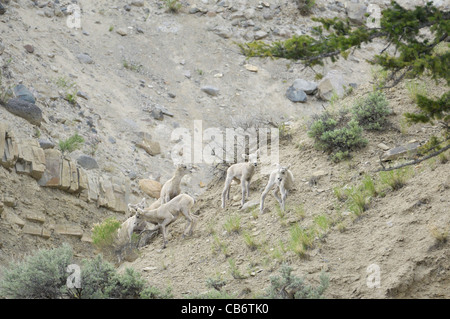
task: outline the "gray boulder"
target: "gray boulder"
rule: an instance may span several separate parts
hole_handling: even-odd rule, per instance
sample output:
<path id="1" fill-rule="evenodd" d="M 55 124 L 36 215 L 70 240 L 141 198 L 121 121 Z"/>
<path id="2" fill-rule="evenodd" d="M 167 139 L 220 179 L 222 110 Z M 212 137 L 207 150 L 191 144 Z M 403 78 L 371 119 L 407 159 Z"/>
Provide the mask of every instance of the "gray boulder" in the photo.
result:
<path id="1" fill-rule="evenodd" d="M 88 170 L 99 168 L 99 166 L 97 162 L 93 157 L 86 155 L 83 154 L 78 157 L 77 160 L 78 165 L 79 165 L 85 169 Z"/>
<path id="2" fill-rule="evenodd" d="M 18 98 L 12 98 L 4 105 L 5 109 L 11 113 L 15 115 L 23 118 L 32 124 L 40 126 L 43 118 L 41 109 L 34 104 Z"/>
<path id="3" fill-rule="evenodd" d="M 55 144 L 52 142 L 46 139 L 39 139 L 38 141 L 41 148 L 45 150 L 46 149 L 51 149 L 55 147 Z"/>
<path id="4" fill-rule="evenodd" d="M 296 89 L 292 86 L 288 88 L 286 92 L 286 96 L 290 101 L 295 102 L 301 102 L 303 103 L 307 101 L 307 97 L 306 93 L 302 90 L 300 90 Z"/>
<path id="5" fill-rule="evenodd" d="M 301 90 L 305 92 L 306 94 L 310 95 L 314 94 L 317 90 L 318 85 L 315 82 L 309 81 L 302 79 L 296 79 L 293 83 L 291 87 L 292 87 L 297 90 Z"/>
<path id="6" fill-rule="evenodd" d="M 318 95 L 321 99 L 329 102 L 335 93 L 340 99 L 345 95 L 345 91 L 344 87 L 345 83 L 343 76 L 338 71 L 332 70 L 319 82 L 318 87 Z"/>

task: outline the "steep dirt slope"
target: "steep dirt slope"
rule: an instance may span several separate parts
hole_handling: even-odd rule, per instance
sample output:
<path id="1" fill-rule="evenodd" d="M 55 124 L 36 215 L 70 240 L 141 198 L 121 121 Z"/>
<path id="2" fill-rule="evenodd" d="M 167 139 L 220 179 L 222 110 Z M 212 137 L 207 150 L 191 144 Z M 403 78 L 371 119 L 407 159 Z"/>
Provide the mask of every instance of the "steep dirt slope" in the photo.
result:
<path id="1" fill-rule="evenodd" d="M 436 245 L 430 229 L 435 225 L 444 227 L 449 224 L 449 163 L 425 162 L 414 168 L 415 174 L 402 189 L 374 199 L 365 213 L 356 219 L 346 213 L 333 194 L 333 187 L 358 184 L 364 173 L 378 168 L 379 142 L 395 147 L 414 139 L 424 143 L 439 127 L 429 125 L 404 127 L 401 118 L 403 112 L 414 110 L 413 104 L 404 88 L 388 91 L 387 95 L 395 112 L 391 118 L 392 126 L 384 132 L 368 134 L 369 145 L 350 161 L 335 165 L 326 159 L 326 155 L 316 150 L 306 132 L 308 117 L 329 105 L 312 96 L 306 104 L 291 103 L 285 96 L 286 90 L 296 78 L 314 79 L 315 73 L 302 65 L 284 60 L 244 59 L 233 41 L 244 42 L 249 28 L 233 25 L 232 13 L 257 8 L 260 1 L 234 1 L 235 11 L 229 10 L 228 14 L 217 13 L 218 4 L 212 1 L 192 1 L 192 5 L 209 9 L 208 14 L 188 14 L 190 7 L 184 6 L 180 14 L 166 13 L 161 1 L 146 1 L 144 7 L 132 6 L 130 12 L 124 9 L 125 1 L 87 1 L 78 1 L 82 9 L 82 30 L 68 29 L 65 17 L 47 17 L 30 1 L 15 1 L 0 19 L 1 39 L 5 49 L 1 57 L 11 74 L 4 79 L 10 87 L 22 82 L 34 93 L 46 119 L 36 134 L 36 127 L 0 108 L 0 119 L 13 126 L 18 137 L 46 138 L 56 143 L 78 131 L 87 141 L 81 152 L 94 154 L 102 172 L 127 175 L 132 179 L 133 201 L 142 196 L 135 183 L 138 179 L 161 175 L 161 182 L 170 178 L 172 170 L 170 134 L 176 126 L 192 129 L 193 120 L 204 120 L 204 127 L 228 127 L 231 117 L 243 118 L 255 115 L 278 122 L 290 120 L 292 138 L 283 140 L 280 151 L 281 163 L 290 163 L 298 184 L 288 198 L 288 210 L 284 216 L 277 211 L 277 203 L 270 194 L 265 202 L 269 213 L 261 215 L 238 211 L 239 186 L 232 186 L 232 201 L 224 212 L 220 207 L 221 181 L 212 181 L 202 189 L 199 182 L 207 184 L 211 179 L 208 168 L 202 168 L 183 180 L 182 190 L 196 196 L 195 214 L 200 218 L 194 236 L 182 240 L 183 220 L 171 225 L 168 247 L 163 251 L 161 237 L 142 249 L 139 259 L 120 268 L 133 267 L 142 272 L 149 282 L 161 288 L 171 286 L 176 298 L 207 291 L 206 282 L 209 278 L 223 278 L 227 282 L 223 289 L 240 297 L 255 297 L 270 285 L 270 275 L 278 274 L 281 263 L 286 262 L 293 266 L 296 275 L 303 276 L 308 282 L 316 283 L 322 270 L 332 279 L 326 297 L 338 298 L 411 297 L 449 298 L 449 244 Z M 86 230 L 108 216 L 126 217 L 84 202 L 66 193 L 38 187 L 33 179 L 0 169 L 1 192 L 17 201 L 4 212 L 13 211 L 22 217 L 35 212 L 44 215 L 46 224 L 66 223 L 80 225 Z M 77 256 L 89 256 L 95 253 L 91 244 L 69 236 L 52 236 L 50 240 L 21 233 L 21 228 L 8 220 L 5 213 L 0 220 L 0 264 L 42 247 L 52 247 L 66 241 L 74 245 Z M 371 66 L 364 61 L 381 48 L 378 43 L 353 52 L 348 59 L 314 70 L 323 74 L 332 69 L 341 72 L 347 83 L 358 83 L 358 89 L 340 105 L 351 105 L 352 100 L 371 90 Z M 274 19 L 264 19 L 258 8 L 252 22 L 270 33 L 268 40 L 282 39 L 273 30 L 286 27 L 289 34 L 308 31 L 312 21 L 295 13 L 293 2 L 274 1 Z M 344 232 L 336 223 L 321 239 L 316 239 L 306 258 L 300 258 L 288 249 L 290 228 L 297 223 L 303 227 L 311 227 L 316 216 L 324 214 L 345 224 Z M 149 133 L 161 146 L 161 155 L 150 156 L 133 143 L 139 131 Z M 77 97 L 77 105 L 73 106 L 65 100 L 65 89 L 56 84 L 61 78 L 74 83 L 88 98 Z M 366 284 L 368 265 L 377 264 L 381 272 L 381 288 L 369 289 Z M 316 1 L 319 6 L 315 14 L 325 16 L 343 15 L 342 7 L 329 5 L 329 1 Z M 229 234 L 223 229 L 230 216 L 240 216 L 241 234 Z M 268 178 L 257 174 L 251 188 L 251 200 L 257 199 Z M 160 121 L 153 118 L 148 110 L 155 105 L 162 105 L 173 114 Z M 247 247 L 244 238 L 245 233 L 252 235 L 258 246 L 254 251 Z M 218 87 L 220 94 L 211 97 L 200 89 L 206 85 Z M 83 64 L 76 56 L 86 52 L 95 63 Z M 213 30 L 233 29 L 233 37 L 223 37 Z M 231 273 L 233 262 L 244 279 L 235 279 Z M 34 47 L 34 54 L 27 53 L 23 47 L 29 43 Z M 310 184 L 311 177 L 319 171 L 322 177 Z M 248 63 L 258 68 L 257 72 L 250 71 L 244 66 Z M 128 33 L 125 37 L 117 33 L 118 29 Z M 429 91 L 440 89 L 430 85 Z"/>
<path id="2" fill-rule="evenodd" d="M 195 211 L 199 218 L 199 223 L 193 238 L 181 239 L 184 223 L 181 219 L 168 229 L 172 236 L 166 249 L 161 250 L 162 241 L 159 237 L 150 245 L 141 249 L 141 256 L 132 263 L 125 263 L 120 268 L 131 267 L 141 271 L 151 284 L 161 287 L 172 287 L 175 295 L 179 297 L 208 292 L 207 281 L 213 279 L 224 279 L 226 283 L 222 290 L 240 297 L 249 298 L 260 295 L 270 284 L 270 276 L 277 275 L 281 264 L 288 263 L 294 268 L 294 273 L 314 284 L 318 282 L 320 273 L 324 270 L 330 279 L 330 286 L 325 296 L 331 298 L 446 298 L 450 297 L 449 282 L 449 269 L 450 247 L 448 243 L 439 243 L 433 235 L 434 227 L 448 232 L 450 215 L 448 210 L 450 190 L 449 162 L 443 164 L 435 159 L 412 167 L 414 174 L 399 191 L 385 190 L 385 196 L 372 199 L 367 211 L 358 217 L 349 212 L 337 199 L 332 190 L 336 187 L 359 185 L 364 174 L 370 174 L 379 186 L 379 174 L 372 172 L 380 168 L 378 143 L 399 144 L 415 139 L 425 141 L 428 135 L 427 131 L 438 129 L 430 126 L 424 128 L 418 125 L 407 128 L 404 134 L 397 133 L 403 112 L 413 110 L 405 89 L 401 88 L 388 92 L 395 115 L 390 117 L 391 127 L 383 133 L 365 133 L 370 142 L 365 149 L 355 153 L 352 160 L 337 164 L 327 161 L 326 155 L 314 149 L 313 143 L 306 133 L 306 123 L 298 122 L 291 128 L 292 140 L 283 140 L 280 150 L 280 163 L 292 163 L 291 168 L 296 179 L 296 189 L 288 195 L 287 211 L 284 216 L 278 209 L 278 204 L 270 193 L 266 200 L 267 213 L 260 216 L 258 210 L 239 211 L 240 191 L 237 185 L 232 186 L 231 203 L 224 211 L 220 207 L 220 196 L 222 189 L 222 181 L 212 183 L 204 194 L 197 199 Z M 290 228 L 297 224 L 305 228 L 311 227 L 316 217 L 325 215 L 334 222 L 321 238 L 317 238 L 303 259 L 289 250 Z M 251 187 L 251 200 L 258 200 L 260 192 L 267 180 L 266 176 L 257 175 Z M 226 232 L 225 227 L 231 216 L 239 216 L 241 229 L 239 234 Z M 370 283 L 374 265 L 380 270 L 380 288 L 371 288 Z M 245 234 L 250 234 L 257 246 L 254 251 L 246 245 Z M 361 93 L 357 93 L 343 100 L 338 107 L 343 107 Z M 233 262 L 243 279 L 237 279 L 234 270 Z M 317 171 L 321 177 L 310 183 Z M 396 101 L 395 96 L 405 96 L 402 100 Z"/>

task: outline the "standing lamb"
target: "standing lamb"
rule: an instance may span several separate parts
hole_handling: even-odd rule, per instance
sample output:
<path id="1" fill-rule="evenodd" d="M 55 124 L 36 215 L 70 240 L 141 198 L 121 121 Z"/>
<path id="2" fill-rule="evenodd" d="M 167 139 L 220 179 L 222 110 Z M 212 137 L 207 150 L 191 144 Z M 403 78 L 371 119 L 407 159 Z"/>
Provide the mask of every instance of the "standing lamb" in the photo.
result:
<path id="1" fill-rule="evenodd" d="M 229 200 L 230 189 L 231 187 L 231 183 L 233 180 L 241 184 L 242 196 L 241 206 L 244 206 L 246 196 L 249 197 L 249 192 L 250 182 L 255 172 L 255 168 L 256 168 L 258 164 L 258 160 L 259 150 L 255 152 L 248 155 L 242 154 L 243 159 L 248 159 L 248 162 L 241 163 L 237 163 L 232 165 L 227 169 L 227 173 L 224 188 L 222 194 L 222 208 L 225 209 L 225 203 L 226 199 Z"/>
<path id="2" fill-rule="evenodd" d="M 145 207 L 145 198 L 143 198 L 140 203 L 136 204 L 128 204 L 128 208 L 129 210 L 132 214 L 133 215 L 123 222 L 117 232 L 118 242 L 120 243 L 131 242 L 132 233 L 137 225 L 136 220 L 136 218 L 134 214 L 135 209 L 139 208 L 144 209 Z"/>
<path id="3" fill-rule="evenodd" d="M 170 179 L 162 186 L 161 191 L 160 200 L 161 198 L 161 204 L 164 204 L 168 202 L 175 197 L 181 193 L 181 189 L 180 185 L 182 177 L 185 175 L 189 172 L 189 170 L 186 165 L 182 164 L 178 164 L 174 173 L 173 177 Z"/>
<path id="4" fill-rule="evenodd" d="M 163 248 L 166 248 L 167 241 L 166 226 L 175 221 L 182 213 L 187 221 L 187 225 L 183 235 L 184 236 L 192 234 L 196 223 L 196 218 L 189 213 L 194 204 L 194 199 L 190 196 L 186 194 L 180 194 L 168 202 L 155 209 L 145 208 L 147 209 L 136 208 L 136 222 L 146 221 L 154 224 L 158 224 L 162 232 L 163 238 Z"/>
<path id="5" fill-rule="evenodd" d="M 181 189 L 180 184 L 181 184 L 181 180 L 189 171 L 186 165 L 182 164 L 178 164 L 172 178 L 165 182 L 161 189 L 160 198 L 151 204 L 148 208 L 151 209 L 155 209 L 164 204 L 168 202 L 175 197 L 181 193 Z"/>
<path id="6" fill-rule="evenodd" d="M 261 196 L 260 205 L 260 213 L 262 214 L 264 210 L 264 204 L 265 198 L 268 192 L 276 185 L 276 188 L 272 191 L 275 197 L 279 203 L 283 212 L 285 209 L 285 203 L 288 191 L 294 187 L 294 178 L 292 173 L 289 169 L 290 165 L 285 167 L 277 164 L 277 168 L 270 173 L 269 181 L 264 190 Z M 278 196 L 281 192 L 281 198 Z"/>

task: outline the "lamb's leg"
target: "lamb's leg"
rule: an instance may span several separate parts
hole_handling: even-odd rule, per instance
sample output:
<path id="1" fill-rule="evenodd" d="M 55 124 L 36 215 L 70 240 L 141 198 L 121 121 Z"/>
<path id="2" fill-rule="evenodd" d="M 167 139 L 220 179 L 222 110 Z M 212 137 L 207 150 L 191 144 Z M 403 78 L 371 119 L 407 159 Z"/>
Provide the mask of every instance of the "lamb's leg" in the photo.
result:
<path id="1" fill-rule="evenodd" d="M 250 181 L 249 179 L 246 183 L 246 187 L 247 185 L 246 190 L 246 195 L 248 199 L 249 197 L 249 193 L 250 185 Z"/>
<path id="2" fill-rule="evenodd" d="M 225 182 L 225 184 L 224 188 L 222 192 L 222 207 L 224 210 L 225 206 L 226 196 L 229 200 L 229 196 L 231 181 L 231 179 L 227 178 Z"/>
<path id="3" fill-rule="evenodd" d="M 188 209 L 183 207 L 182 212 L 185 217 L 187 221 L 187 224 L 185 230 L 183 234 L 183 239 L 187 234 L 190 235 L 192 234 L 192 228 L 193 220 L 189 213 Z M 188 231 L 189 229 L 189 233 Z"/>
<path id="4" fill-rule="evenodd" d="M 269 182 L 266 186 L 261 196 L 260 205 L 260 213 L 262 214 L 264 211 L 264 204 L 265 198 L 270 190 L 273 186 L 273 182 L 272 184 L 269 180 Z"/>
<path id="5" fill-rule="evenodd" d="M 174 217 L 171 214 L 171 217 L 168 217 L 159 225 L 162 232 L 163 238 L 163 249 L 166 248 L 167 243 L 167 239 L 166 226 L 172 221 Z"/>
<path id="6" fill-rule="evenodd" d="M 192 235 L 197 224 L 198 220 L 196 216 L 192 215 L 191 216 L 192 220 L 193 219 L 192 227 L 191 225 L 190 235 Z"/>
<path id="7" fill-rule="evenodd" d="M 242 178 L 241 184 L 242 196 L 241 207 L 243 206 L 245 202 L 246 186 L 246 181 L 243 179 Z"/>
<path id="8" fill-rule="evenodd" d="M 279 188 L 277 187 L 273 190 L 273 194 L 275 198 L 276 198 L 280 205 L 282 204 L 282 201 L 280 197 L 279 196 Z"/>
<path id="9" fill-rule="evenodd" d="M 280 187 L 281 197 L 281 201 L 282 211 L 285 211 L 285 203 L 287 195 L 287 191 L 282 184 Z"/>

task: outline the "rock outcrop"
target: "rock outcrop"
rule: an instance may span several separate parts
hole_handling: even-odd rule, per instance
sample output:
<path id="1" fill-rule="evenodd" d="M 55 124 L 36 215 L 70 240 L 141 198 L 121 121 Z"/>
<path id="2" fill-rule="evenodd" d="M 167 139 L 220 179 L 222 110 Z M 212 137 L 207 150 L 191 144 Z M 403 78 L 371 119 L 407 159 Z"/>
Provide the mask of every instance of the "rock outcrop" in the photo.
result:
<path id="1" fill-rule="evenodd" d="M 87 202 L 95 202 L 100 207 L 104 207 L 116 212 L 126 212 L 130 194 L 130 180 L 123 175 L 119 176 L 100 175 L 100 172 L 88 171 L 81 167 L 73 160 L 65 156 L 57 149 L 52 148 L 46 149 L 41 148 L 39 142 L 33 139 L 17 141 L 14 134 L 6 123 L 0 123 L 0 164 L 4 167 L 10 169 L 15 169 L 16 173 L 29 175 L 37 180 L 39 186 L 53 188 L 77 195 L 83 200 Z"/>

